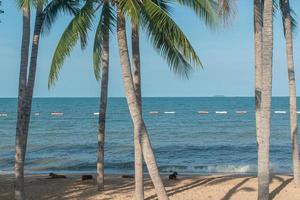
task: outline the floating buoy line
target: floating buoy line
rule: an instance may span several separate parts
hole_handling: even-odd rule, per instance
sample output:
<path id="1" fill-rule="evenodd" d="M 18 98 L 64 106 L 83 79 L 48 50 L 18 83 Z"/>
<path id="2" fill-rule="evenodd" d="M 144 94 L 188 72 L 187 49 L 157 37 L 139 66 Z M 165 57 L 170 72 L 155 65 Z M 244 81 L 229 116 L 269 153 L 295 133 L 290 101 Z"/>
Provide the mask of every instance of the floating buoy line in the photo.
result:
<path id="1" fill-rule="evenodd" d="M 161 112 L 156 110 L 152 111 L 149 111 L 148 114 L 153 115 L 157 115 L 161 113 L 166 114 L 176 114 L 176 111 L 165 111 Z M 231 113 L 225 110 L 220 110 L 218 111 L 213 111 L 211 112 L 217 115 L 226 115 Z M 241 110 L 234 111 L 235 114 L 240 115 L 244 115 L 248 113 L 248 111 L 242 110 Z M 51 112 L 49 115 L 59 117 L 57 116 L 62 116 L 65 114 L 62 112 Z M 209 111 L 201 110 L 196 112 L 200 115 L 206 115 L 211 113 Z M 276 110 L 272 112 L 275 114 L 286 114 L 289 112 L 282 110 Z M 0 112 L 0 117 L 2 117 L 4 118 L 9 116 L 9 114 L 5 112 Z M 37 117 L 41 116 L 41 114 L 40 112 L 36 112 L 33 114 Z M 95 113 L 91 113 L 95 116 L 99 116 L 99 112 L 93 112 Z M 297 111 L 297 114 L 300 114 L 300 111 Z"/>

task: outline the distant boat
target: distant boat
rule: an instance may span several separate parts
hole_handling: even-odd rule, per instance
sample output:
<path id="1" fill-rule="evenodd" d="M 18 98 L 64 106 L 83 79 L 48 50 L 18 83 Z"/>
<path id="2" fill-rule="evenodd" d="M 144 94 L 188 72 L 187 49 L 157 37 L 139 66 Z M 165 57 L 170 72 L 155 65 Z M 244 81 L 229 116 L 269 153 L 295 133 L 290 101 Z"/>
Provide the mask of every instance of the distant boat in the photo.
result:
<path id="1" fill-rule="evenodd" d="M 159 114 L 159 112 L 157 111 L 150 111 L 149 114 Z"/>
<path id="2" fill-rule="evenodd" d="M 163 113 L 167 114 L 175 114 L 177 112 L 173 111 L 167 111 Z"/>
<path id="3" fill-rule="evenodd" d="M 246 114 L 248 112 L 246 111 L 236 111 L 236 114 Z"/>
<path id="4" fill-rule="evenodd" d="M 51 115 L 54 116 L 61 116 L 65 113 L 59 112 L 52 112 Z"/>
<path id="5" fill-rule="evenodd" d="M 227 111 L 216 111 L 216 114 L 227 114 Z"/>
<path id="6" fill-rule="evenodd" d="M 275 114 L 286 114 L 286 111 L 274 111 Z"/>
<path id="7" fill-rule="evenodd" d="M 207 111 L 198 111 L 198 114 L 209 114 L 209 112 Z"/>

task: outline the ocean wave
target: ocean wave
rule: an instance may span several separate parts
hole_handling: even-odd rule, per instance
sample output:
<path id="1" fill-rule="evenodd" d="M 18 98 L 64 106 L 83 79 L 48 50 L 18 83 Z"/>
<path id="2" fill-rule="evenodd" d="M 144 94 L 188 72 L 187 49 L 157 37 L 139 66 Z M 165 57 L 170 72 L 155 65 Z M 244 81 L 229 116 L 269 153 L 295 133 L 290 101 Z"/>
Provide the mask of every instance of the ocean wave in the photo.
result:
<path id="1" fill-rule="evenodd" d="M 163 166 L 159 167 L 161 172 L 165 173 L 175 171 L 179 173 L 197 173 L 201 174 L 202 173 L 206 174 L 221 173 L 231 173 L 238 174 L 253 173 L 257 173 L 257 165 L 251 164 L 240 165 L 236 165 L 228 164 L 230 165 L 223 164 L 225 165 L 211 165 L 181 166 Z M 286 172 L 279 169 L 280 168 L 276 165 L 271 163 L 270 167 L 270 171 L 273 172 Z"/>

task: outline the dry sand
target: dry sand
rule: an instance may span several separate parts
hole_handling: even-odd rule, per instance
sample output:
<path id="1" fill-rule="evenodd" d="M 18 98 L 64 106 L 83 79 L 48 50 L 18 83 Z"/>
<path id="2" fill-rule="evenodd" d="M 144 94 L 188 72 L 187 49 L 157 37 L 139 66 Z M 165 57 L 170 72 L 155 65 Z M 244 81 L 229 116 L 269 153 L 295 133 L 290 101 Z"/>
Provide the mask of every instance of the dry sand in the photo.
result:
<path id="1" fill-rule="evenodd" d="M 112 199 L 119 200 L 133 200 L 134 180 L 129 178 L 121 178 L 121 176 L 113 175 L 106 177 L 106 184 L 105 191 L 101 193 L 97 191 L 95 181 L 81 181 L 81 175 L 67 175 L 67 179 L 46 179 L 47 175 L 32 175 L 26 177 L 25 188 L 28 199 L 35 200 L 52 200 L 56 199 L 67 200 L 75 199 L 98 200 L 108 200 Z M 170 181 L 165 178 L 164 181 L 166 188 L 171 200 L 253 200 L 257 199 L 257 178 L 250 176 L 241 176 L 218 175 L 214 176 L 192 176 L 180 177 L 175 181 Z M 279 200 L 300 200 L 300 188 L 295 188 L 291 176 L 274 175 L 271 180 L 270 191 L 270 199 Z M 9 200 L 13 199 L 13 175 L 0 175 L 0 200 Z M 157 199 L 152 185 L 148 177 L 146 183 L 145 200 L 151 200 Z"/>

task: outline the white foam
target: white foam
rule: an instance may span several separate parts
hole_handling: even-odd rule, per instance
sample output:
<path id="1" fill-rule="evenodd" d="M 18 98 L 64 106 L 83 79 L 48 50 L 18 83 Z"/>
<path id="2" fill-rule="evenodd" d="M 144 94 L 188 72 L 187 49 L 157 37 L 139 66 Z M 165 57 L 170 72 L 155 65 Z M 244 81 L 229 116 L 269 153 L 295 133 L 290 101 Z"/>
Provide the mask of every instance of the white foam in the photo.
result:
<path id="1" fill-rule="evenodd" d="M 99 115 L 99 112 L 95 112 L 95 113 L 92 114 L 94 115 Z"/>
<path id="2" fill-rule="evenodd" d="M 207 111 L 198 111 L 198 114 L 209 114 L 209 112 Z"/>
<path id="3" fill-rule="evenodd" d="M 227 111 L 217 111 L 214 113 L 219 114 L 227 114 Z"/>
<path id="4" fill-rule="evenodd" d="M 163 113 L 167 114 L 175 114 L 177 112 L 173 111 L 167 111 Z"/>
<path id="5" fill-rule="evenodd" d="M 6 113 L 0 113 L 0 117 L 7 117 L 9 115 Z"/>
<path id="6" fill-rule="evenodd" d="M 248 112 L 246 111 L 236 111 L 236 114 L 246 114 Z"/>
<path id="7" fill-rule="evenodd" d="M 286 111 L 274 111 L 275 114 L 286 114 Z"/>
<path id="8" fill-rule="evenodd" d="M 157 111 L 150 111 L 149 114 L 159 114 L 159 112 Z"/>
<path id="9" fill-rule="evenodd" d="M 51 115 L 54 116 L 61 116 L 65 113 L 59 112 L 52 112 Z"/>
<path id="10" fill-rule="evenodd" d="M 35 116 L 40 116 L 40 113 L 35 113 Z"/>

